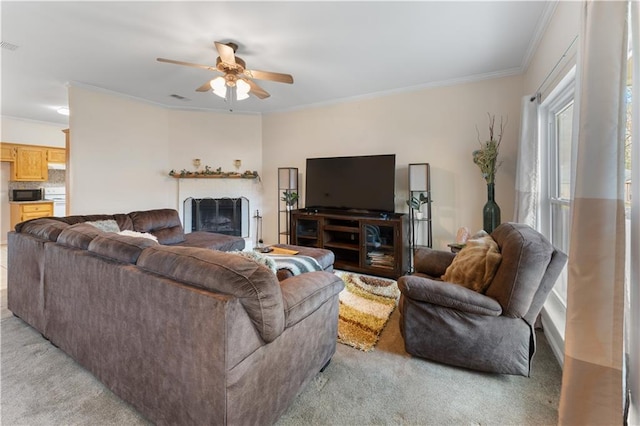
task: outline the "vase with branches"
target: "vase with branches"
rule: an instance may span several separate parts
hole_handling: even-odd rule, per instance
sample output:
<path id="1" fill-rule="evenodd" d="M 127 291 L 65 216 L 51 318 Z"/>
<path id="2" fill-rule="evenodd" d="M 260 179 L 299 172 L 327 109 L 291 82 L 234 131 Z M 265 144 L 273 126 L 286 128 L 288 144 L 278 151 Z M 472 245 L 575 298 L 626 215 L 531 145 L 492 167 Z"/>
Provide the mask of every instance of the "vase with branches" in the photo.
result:
<path id="1" fill-rule="evenodd" d="M 472 153 L 474 163 L 480 168 L 481 173 L 487 184 L 487 196 L 488 200 L 483 209 L 483 229 L 490 234 L 500 223 L 500 209 L 495 200 L 495 179 L 496 173 L 502 162 L 498 160 L 499 150 L 507 123 L 501 116 L 500 121 L 499 129 L 496 129 L 496 120 L 495 115 L 488 114 L 489 122 L 489 139 L 483 143 L 480 138 L 480 132 L 476 126 L 480 148 L 476 150 Z"/>

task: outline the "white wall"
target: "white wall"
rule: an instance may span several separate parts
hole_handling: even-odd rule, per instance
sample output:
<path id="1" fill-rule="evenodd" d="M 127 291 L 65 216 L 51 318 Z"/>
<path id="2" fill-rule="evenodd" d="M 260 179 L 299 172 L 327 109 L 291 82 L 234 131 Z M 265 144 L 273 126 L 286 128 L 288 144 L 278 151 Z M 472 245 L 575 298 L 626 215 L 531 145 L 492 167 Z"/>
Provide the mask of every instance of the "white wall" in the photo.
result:
<path id="1" fill-rule="evenodd" d="M 522 91 L 522 76 L 514 76 L 446 87 L 442 87 L 323 107 L 263 116 L 263 160 L 265 192 L 265 242 L 275 242 L 277 226 L 277 167 L 299 167 L 301 194 L 304 198 L 305 159 L 311 157 L 396 153 L 396 212 L 407 212 L 407 165 L 411 163 L 428 162 L 431 166 L 434 247 L 447 249 L 446 244 L 454 241 L 457 229 L 467 225 L 473 232 L 482 228 L 482 208 L 487 199 L 486 184 L 472 160 L 472 151 L 478 148 L 476 129 L 477 124 L 482 139 L 488 138 L 488 112 L 509 119 L 500 151 L 503 164 L 496 177 L 496 195 L 503 221 L 512 220 L 514 201 L 514 182 L 516 139 L 519 131 L 519 104 Z"/>
<path id="2" fill-rule="evenodd" d="M 7 233 L 11 230 L 10 223 L 9 187 L 8 187 L 10 176 L 10 162 L 0 162 L 0 233 L 1 231 L 0 240 L 0 244 L 7 244 Z"/>
<path id="3" fill-rule="evenodd" d="M 193 159 L 201 159 L 200 171 L 208 165 L 214 170 L 220 167 L 224 172 L 237 171 L 233 160 L 241 160 L 241 165 L 238 171 L 242 173 L 247 170 L 257 171 L 260 176 L 262 172 L 262 147 L 261 136 L 262 120 L 260 115 L 254 114 L 221 113 L 186 111 L 169 111 L 169 124 L 168 133 L 170 168 L 178 172 L 183 169 L 194 171 Z M 262 181 L 258 179 L 180 179 L 175 182 L 178 186 L 175 200 L 177 210 L 183 215 L 183 202 L 188 197 L 200 198 L 209 197 L 216 198 L 245 196 L 249 201 L 249 223 L 250 237 L 253 242 L 257 241 L 256 234 L 257 224 L 253 218 L 255 211 L 263 209 L 263 188 Z"/>
<path id="4" fill-rule="evenodd" d="M 1 117 L 1 136 L 2 142 L 46 146 L 60 147 L 65 148 L 65 136 L 62 130 L 68 127 L 60 124 L 41 122 L 10 117 Z"/>
<path id="5" fill-rule="evenodd" d="M 558 2 L 555 11 L 535 52 L 524 76 L 524 94 L 534 94 L 540 88 L 544 98 L 576 63 L 576 55 L 579 44 L 578 40 L 571 44 L 579 32 L 579 21 L 582 4 L 578 2 Z"/>
<path id="6" fill-rule="evenodd" d="M 67 174 L 71 214 L 118 213 L 156 208 L 175 207 L 171 195 L 175 183 L 166 174 L 170 167 L 167 135 L 168 111 L 158 107 L 128 99 L 71 86 L 69 90 L 70 122 L 70 155 Z"/>
<path id="7" fill-rule="evenodd" d="M 241 171 L 249 170 L 261 172 L 261 119 L 259 115 L 251 115 L 171 110 L 132 99 L 72 86 L 69 91 L 69 102 L 71 111 L 70 132 L 70 163 L 68 169 L 68 178 L 70 182 L 71 214 L 112 213 L 159 208 L 173 208 L 181 210 L 182 204 L 179 193 L 178 180 L 168 176 L 169 170 L 194 169 L 193 158 L 200 158 L 203 166 L 208 165 L 215 169 L 220 167 L 225 171 L 235 171 L 233 161 L 239 158 L 242 162 Z M 258 199 L 251 209 L 261 208 Z M 199 188 L 208 183 L 200 182 Z"/>

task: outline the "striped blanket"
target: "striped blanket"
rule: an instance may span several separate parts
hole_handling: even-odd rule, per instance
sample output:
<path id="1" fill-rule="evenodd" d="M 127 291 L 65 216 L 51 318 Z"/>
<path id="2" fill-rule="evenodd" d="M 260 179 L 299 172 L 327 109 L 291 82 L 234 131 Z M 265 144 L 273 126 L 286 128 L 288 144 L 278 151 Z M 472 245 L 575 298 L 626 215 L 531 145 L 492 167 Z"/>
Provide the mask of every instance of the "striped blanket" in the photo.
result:
<path id="1" fill-rule="evenodd" d="M 289 270 L 294 275 L 298 275 L 305 272 L 319 271 L 324 270 L 315 258 L 307 256 L 295 255 L 292 256 L 288 255 L 268 254 L 267 256 L 274 261 L 278 270 L 283 269 Z"/>

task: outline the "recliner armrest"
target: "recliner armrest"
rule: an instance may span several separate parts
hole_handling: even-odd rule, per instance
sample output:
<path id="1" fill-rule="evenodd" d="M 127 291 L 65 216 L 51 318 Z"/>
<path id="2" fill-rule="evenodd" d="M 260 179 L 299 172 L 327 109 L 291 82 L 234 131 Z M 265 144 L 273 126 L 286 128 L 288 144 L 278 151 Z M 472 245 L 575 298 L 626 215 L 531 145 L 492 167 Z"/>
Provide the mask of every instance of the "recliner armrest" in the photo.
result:
<path id="1" fill-rule="evenodd" d="M 423 247 L 416 250 L 414 257 L 414 267 L 417 272 L 425 274 L 435 278 L 438 278 L 444 274 L 447 268 L 452 262 L 455 256 L 454 253 L 439 250 L 435 250 L 425 247 Z"/>
<path id="2" fill-rule="evenodd" d="M 502 312 L 502 308 L 496 300 L 482 294 L 458 285 L 422 277 L 409 275 L 398 278 L 398 286 L 401 292 L 405 297 L 469 313 L 490 316 L 500 316 Z"/>

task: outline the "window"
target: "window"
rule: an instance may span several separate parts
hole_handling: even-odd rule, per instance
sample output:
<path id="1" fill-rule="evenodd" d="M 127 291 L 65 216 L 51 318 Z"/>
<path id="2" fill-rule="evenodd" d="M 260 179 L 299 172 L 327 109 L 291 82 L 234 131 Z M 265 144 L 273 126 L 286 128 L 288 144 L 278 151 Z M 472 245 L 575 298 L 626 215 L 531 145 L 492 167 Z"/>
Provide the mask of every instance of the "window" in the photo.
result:
<path id="1" fill-rule="evenodd" d="M 540 124 L 541 148 L 542 156 L 541 167 L 542 171 L 541 210 L 541 220 L 542 230 L 550 240 L 554 246 L 568 254 L 569 250 L 571 217 L 570 210 L 572 187 L 572 175 L 573 152 L 572 145 L 574 102 L 575 70 L 571 70 L 541 105 Z M 567 284 L 566 267 L 558 280 L 553 291 L 561 302 L 566 306 Z"/>

